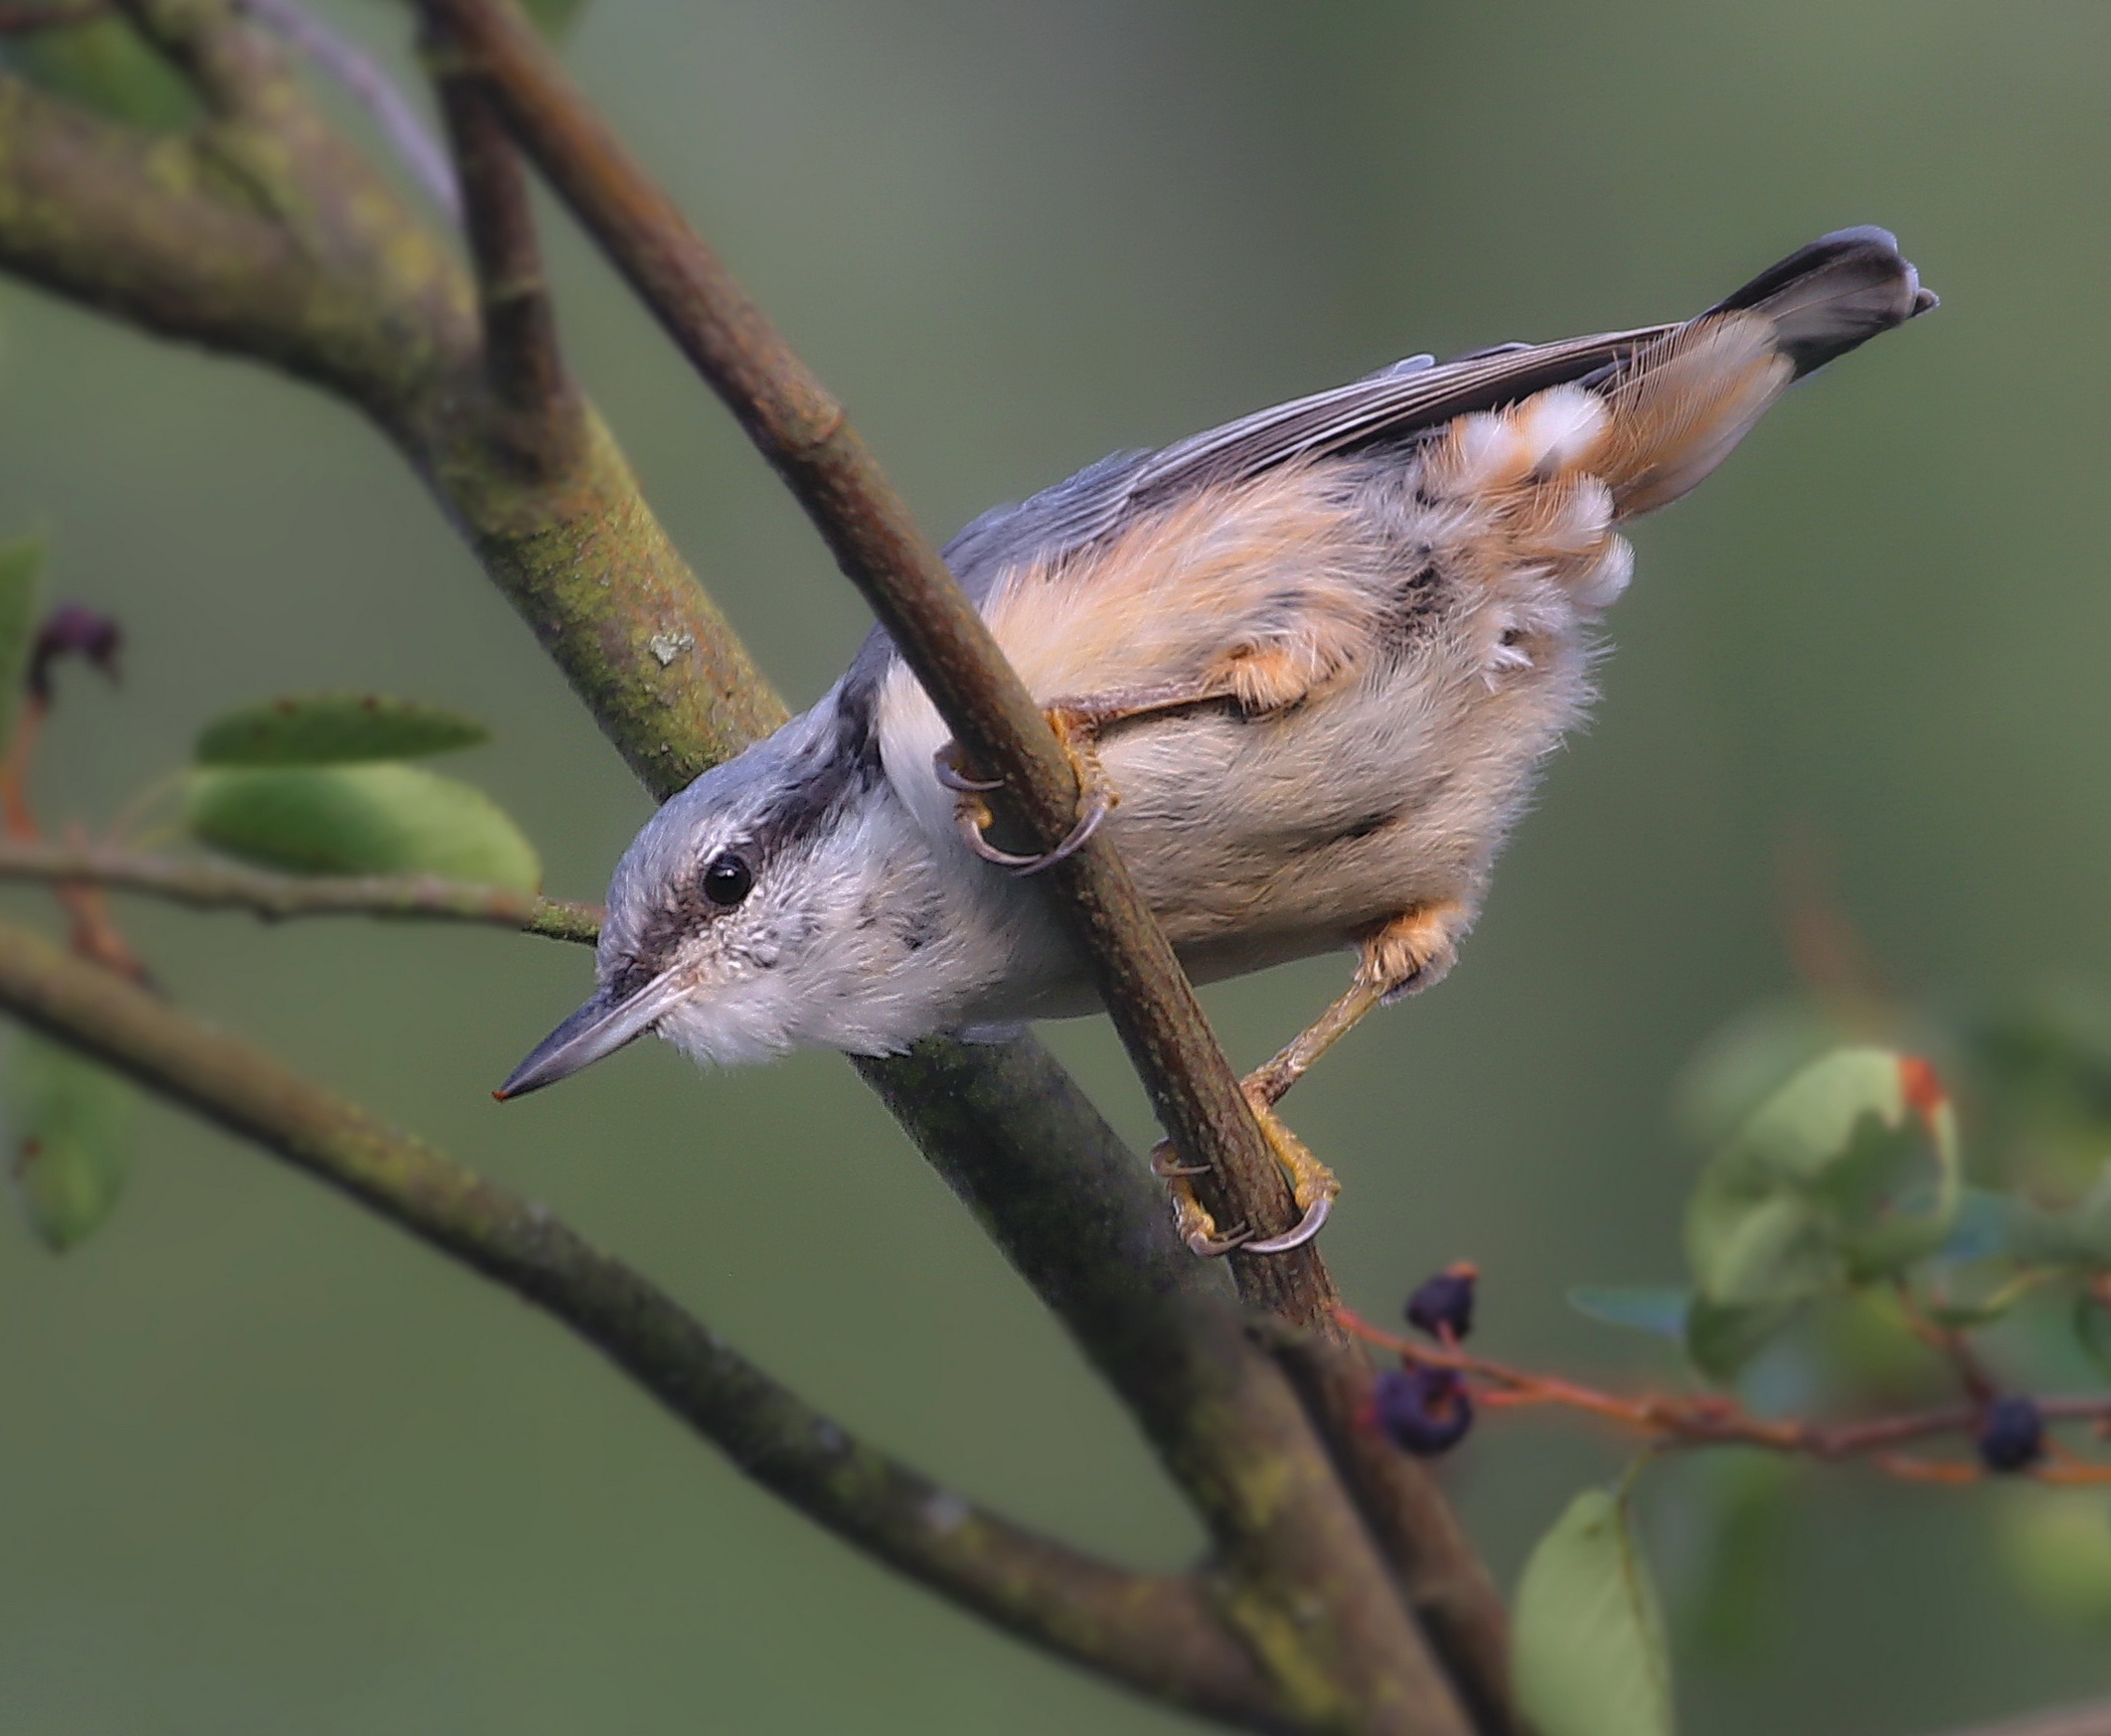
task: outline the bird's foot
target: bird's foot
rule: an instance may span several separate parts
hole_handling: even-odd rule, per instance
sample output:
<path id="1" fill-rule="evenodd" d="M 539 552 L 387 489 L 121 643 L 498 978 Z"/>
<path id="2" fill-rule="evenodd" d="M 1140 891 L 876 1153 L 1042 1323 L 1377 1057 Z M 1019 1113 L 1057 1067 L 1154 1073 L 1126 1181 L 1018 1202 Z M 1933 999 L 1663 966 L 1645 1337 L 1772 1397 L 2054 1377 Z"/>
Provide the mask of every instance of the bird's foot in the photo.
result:
<path id="1" fill-rule="evenodd" d="M 1286 1253 L 1311 1242 L 1325 1225 L 1341 1187 L 1338 1179 L 1275 1114 L 1264 1083 L 1251 1079 L 1243 1086 L 1275 1159 L 1289 1183 L 1300 1217 L 1297 1225 L 1277 1236 L 1256 1239 L 1251 1229 L 1243 1225 L 1223 1234 L 1195 1191 L 1192 1177 L 1206 1172 L 1207 1166 L 1180 1165 L 1169 1142 L 1161 1142 L 1151 1155 L 1154 1172 L 1167 1179 L 1175 1212 L 1176 1232 L 1198 1257 L 1216 1257 L 1237 1249 L 1250 1254 Z"/>
<path id="2" fill-rule="evenodd" d="M 934 772 L 940 784 L 956 793 L 955 824 L 967 848 L 979 858 L 1023 876 L 1040 872 L 1074 854 L 1089 841 L 1119 799 L 1107 779 L 1094 749 L 1089 718 L 1060 705 L 1046 713 L 1076 774 L 1080 794 L 1077 820 L 1062 840 L 1046 854 L 1020 855 L 1001 850 L 989 842 L 985 834 L 995 818 L 985 796 L 1002 786 L 1002 780 L 983 780 L 964 766 L 957 743 L 948 740 L 934 754 Z"/>

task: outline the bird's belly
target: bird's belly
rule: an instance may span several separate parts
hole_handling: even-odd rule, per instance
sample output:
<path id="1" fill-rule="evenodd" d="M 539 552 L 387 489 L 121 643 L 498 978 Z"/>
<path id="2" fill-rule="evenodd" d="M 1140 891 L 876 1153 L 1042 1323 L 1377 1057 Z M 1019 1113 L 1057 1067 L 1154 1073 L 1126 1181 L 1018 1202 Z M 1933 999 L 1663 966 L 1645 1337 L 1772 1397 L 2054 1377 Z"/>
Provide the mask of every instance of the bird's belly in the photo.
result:
<path id="1" fill-rule="evenodd" d="M 1447 900 L 1475 904 L 1489 865 L 1546 743 L 1533 734 L 1479 738 L 1470 724 L 1377 693 L 1324 698 L 1278 715 L 1247 719 L 1218 710 L 1135 725 L 1109 736 L 1103 749 L 1107 772 L 1121 799 L 1108 824 L 1114 839 L 1189 969 L 1203 981 L 1228 976 L 1351 944 L 1363 929 L 1421 905 Z"/>

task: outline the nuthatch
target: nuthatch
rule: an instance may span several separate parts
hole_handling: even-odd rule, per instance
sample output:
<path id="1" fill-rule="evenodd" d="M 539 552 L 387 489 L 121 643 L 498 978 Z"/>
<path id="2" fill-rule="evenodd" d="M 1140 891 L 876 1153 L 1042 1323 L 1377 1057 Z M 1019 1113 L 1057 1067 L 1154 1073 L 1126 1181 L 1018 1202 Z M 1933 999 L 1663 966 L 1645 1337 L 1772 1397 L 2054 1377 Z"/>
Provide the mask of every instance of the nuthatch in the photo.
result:
<path id="1" fill-rule="evenodd" d="M 1325 1049 L 1379 1004 L 1440 981 L 1480 908 L 1494 859 L 1547 755 L 1586 707 L 1592 624 L 1628 583 L 1632 553 L 1614 527 L 1683 495 L 1713 469 L 1791 382 L 1936 304 L 1885 231 L 1862 227 L 1815 240 L 1693 320 L 1541 345 L 1505 344 L 1438 364 L 1426 354 L 1153 451 L 1119 454 L 966 527 L 944 553 L 1078 763 L 1085 806 L 1067 851 L 1103 820 L 1191 976 L 1207 983 L 1341 947 L 1359 952 L 1352 988 L 1246 1083 L 1304 1213 L 1296 1230 L 1248 1249 L 1280 1252 L 1316 1232 L 1338 1184 L 1273 1115 L 1273 1105 Z M 547 1086 L 654 1029 L 702 1062 L 750 1062 L 805 1044 L 883 1055 L 935 1032 L 969 1033 L 1098 1009 L 1085 969 L 1024 873 L 1054 860 L 1009 858 L 985 840 L 987 785 L 957 761 L 939 716 L 888 640 L 877 632 L 817 706 L 672 798 L 641 831 L 614 871 L 592 997 L 535 1049 L 500 1090 L 504 1098 Z M 1183 1234 L 1200 1253 L 1227 1248 L 1176 1166 L 1169 1164 Z"/>

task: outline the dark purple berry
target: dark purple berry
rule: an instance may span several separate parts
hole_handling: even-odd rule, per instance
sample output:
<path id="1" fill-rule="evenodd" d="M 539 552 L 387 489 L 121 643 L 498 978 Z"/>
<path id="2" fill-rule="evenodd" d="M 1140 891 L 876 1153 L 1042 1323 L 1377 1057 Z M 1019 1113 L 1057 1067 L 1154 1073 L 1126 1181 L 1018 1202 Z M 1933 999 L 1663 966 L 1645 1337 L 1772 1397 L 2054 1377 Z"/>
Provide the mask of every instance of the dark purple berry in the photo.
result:
<path id="1" fill-rule="evenodd" d="M 31 653 L 27 675 L 28 690 L 40 701 L 49 702 L 52 694 L 51 669 L 56 662 L 68 656 L 80 657 L 111 681 L 117 680 L 117 658 L 123 637 L 115 619 L 81 604 L 69 602 L 57 606 L 42 623 Z"/>
<path id="2" fill-rule="evenodd" d="M 2044 1455 L 2044 1419 L 2035 1401 L 2025 1395 L 2008 1395 L 1996 1399 L 1987 1406 L 1981 1418 L 1976 1443 L 1981 1460 L 1988 1470 L 1998 1473 L 2016 1473 L 2029 1469 Z"/>
<path id="3" fill-rule="evenodd" d="M 1438 1456 L 1457 1444 L 1471 1428 L 1474 1412 L 1470 1393 L 1457 1371 L 1433 1366 L 1382 1370 L 1375 1383 L 1374 1408 L 1380 1427 L 1398 1448 L 1417 1457 Z"/>
<path id="4" fill-rule="evenodd" d="M 1458 1266 L 1427 1279 L 1410 1295 L 1403 1312 L 1409 1325 L 1434 1338 L 1443 1338 L 1447 1331 L 1454 1340 L 1465 1340 L 1472 1328 L 1476 1275 L 1472 1267 Z"/>

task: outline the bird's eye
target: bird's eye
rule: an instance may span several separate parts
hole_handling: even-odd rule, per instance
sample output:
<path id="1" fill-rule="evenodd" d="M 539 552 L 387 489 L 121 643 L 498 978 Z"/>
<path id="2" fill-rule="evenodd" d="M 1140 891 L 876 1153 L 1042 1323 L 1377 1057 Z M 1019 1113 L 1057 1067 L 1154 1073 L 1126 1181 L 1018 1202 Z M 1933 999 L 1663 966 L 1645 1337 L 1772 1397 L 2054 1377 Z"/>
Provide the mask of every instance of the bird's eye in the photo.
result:
<path id="1" fill-rule="evenodd" d="M 718 855 L 707 865 L 702 873 L 702 888 L 708 899 L 716 905 L 729 908 L 739 904 L 752 889 L 754 878 L 753 871 L 746 862 L 736 854 L 726 852 Z"/>

